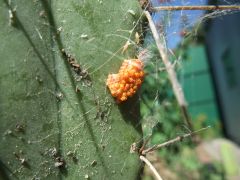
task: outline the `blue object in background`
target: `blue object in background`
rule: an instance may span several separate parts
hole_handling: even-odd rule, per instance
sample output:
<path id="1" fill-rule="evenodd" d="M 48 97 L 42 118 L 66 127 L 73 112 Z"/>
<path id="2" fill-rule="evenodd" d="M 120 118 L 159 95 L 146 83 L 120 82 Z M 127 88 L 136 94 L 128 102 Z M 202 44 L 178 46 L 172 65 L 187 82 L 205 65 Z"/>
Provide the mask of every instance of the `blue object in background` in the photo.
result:
<path id="1" fill-rule="evenodd" d="M 240 63 L 240 12 L 235 11 L 235 13 L 229 14 L 212 19 L 207 23 L 206 34 L 206 44 L 208 55 L 209 63 L 211 67 L 212 73 L 214 79 L 218 100 L 220 107 L 224 125 L 225 134 L 231 139 L 236 142 L 240 144 L 240 83 L 240 69 L 239 71 Z M 230 3 L 234 4 L 240 2 L 237 0 L 229 0 L 225 3 L 229 4 Z M 219 4 L 223 4 L 224 2 L 214 0 Z"/>

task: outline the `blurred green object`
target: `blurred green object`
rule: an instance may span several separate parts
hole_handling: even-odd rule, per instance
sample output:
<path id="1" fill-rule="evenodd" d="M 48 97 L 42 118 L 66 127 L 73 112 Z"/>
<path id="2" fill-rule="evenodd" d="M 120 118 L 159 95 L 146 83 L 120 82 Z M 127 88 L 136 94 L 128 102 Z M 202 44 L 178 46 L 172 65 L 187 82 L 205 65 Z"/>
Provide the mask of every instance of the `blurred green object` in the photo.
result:
<path id="1" fill-rule="evenodd" d="M 205 125 L 210 125 L 213 127 L 220 122 L 219 114 L 215 94 L 213 87 L 213 83 L 209 67 L 205 49 L 204 45 L 200 44 L 191 44 L 184 49 L 184 58 L 181 62 L 181 68 L 179 74 L 183 88 L 187 101 L 189 104 L 189 112 L 195 121 L 199 115 L 206 115 Z"/>
<path id="2" fill-rule="evenodd" d="M 237 162 L 237 160 L 240 160 L 239 158 L 237 158 L 236 154 L 232 145 L 227 142 L 223 143 L 222 142 L 220 149 L 221 147 L 221 152 L 222 162 L 224 167 L 225 173 L 227 178 L 230 178 L 236 176 L 240 177 L 240 163 Z"/>

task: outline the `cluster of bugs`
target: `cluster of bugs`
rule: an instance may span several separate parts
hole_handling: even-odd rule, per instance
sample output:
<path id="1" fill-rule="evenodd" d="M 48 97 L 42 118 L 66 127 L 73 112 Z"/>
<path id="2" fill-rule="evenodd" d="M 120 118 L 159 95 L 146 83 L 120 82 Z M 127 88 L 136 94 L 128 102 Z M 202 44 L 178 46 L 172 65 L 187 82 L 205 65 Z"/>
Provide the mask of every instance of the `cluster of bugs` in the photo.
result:
<path id="1" fill-rule="evenodd" d="M 144 75 L 143 66 L 144 66 L 143 62 L 139 59 L 131 59 L 127 60 L 124 60 L 124 61 L 121 66 L 119 72 L 116 74 L 109 74 L 107 80 L 106 84 L 108 87 L 112 96 L 116 98 L 117 102 L 122 102 L 127 100 L 128 98 L 133 96 L 141 85 L 143 81 Z"/>

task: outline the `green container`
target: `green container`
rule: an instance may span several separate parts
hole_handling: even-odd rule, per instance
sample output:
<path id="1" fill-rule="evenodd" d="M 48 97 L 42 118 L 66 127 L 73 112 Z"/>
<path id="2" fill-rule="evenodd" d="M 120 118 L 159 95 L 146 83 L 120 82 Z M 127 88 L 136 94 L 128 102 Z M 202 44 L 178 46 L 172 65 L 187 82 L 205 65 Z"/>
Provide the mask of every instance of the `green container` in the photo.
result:
<path id="1" fill-rule="evenodd" d="M 205 116 L 205 124 L 210 125 L 215 125 L 219 120 L 219 114 L 216 102 L 215 93 L 213 88 L 213 84 L 212 79 L 210 72 L 206 54 L 205 49 L 203 45 L 194 45 L 186 49 L 186 59 L 183 60 L 182 64 L 182 68 L 180 74 L 184 92 L 189 106 L 189 110 L 191 115 L 193 119 L 198 119 L 199 116 Z"/>

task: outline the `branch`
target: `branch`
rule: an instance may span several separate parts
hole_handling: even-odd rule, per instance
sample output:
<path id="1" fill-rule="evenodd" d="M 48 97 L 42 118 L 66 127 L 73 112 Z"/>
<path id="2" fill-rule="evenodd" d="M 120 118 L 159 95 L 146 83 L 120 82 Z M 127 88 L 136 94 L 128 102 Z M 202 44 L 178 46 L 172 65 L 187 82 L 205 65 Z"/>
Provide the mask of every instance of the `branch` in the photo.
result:
<path id="1" fill-rule="evenodd" d="M 148 159 L 141 155 L 140 154 L 140 159 L 148 165 L 150 169 L 154 174 L 156 176 L 157 180 L 162 180 L 162 179 L 158 172 L 157 171 Z"/>
<path id="2" fill-rule="evenodd" d="M 218 6 L 210 5 L 208 6 L 165 6 L 153 7 L 152 6 L 151 11 L 156 12 L 163 10 L 171 10 L 169 11 L 178 10 L 240 10 L 240 6 L 234 5 L 226 5 Z"/>
<path id="3" fill-rule="evenodd" d="M 146 155 L 148 153 L 156 150 L 170 145 L 183 140 L 183 139 L 194 135 L 200 132 L 208 129 L 209 128 L 211 127 L 209 126 L 206 127 L 201 129 L 187 134 L 182 135 L 184 136 L 179 136 L 173 139 L 158 145 L 155 145 L 145 150 L 143 150 L 141 154 L 144 155 Z"/>
<path id="4" fill-rule="evenodd" d="M 181 86 L 177 78 L 176 73 L 174 70 L 174 68 L 169 60 L 168 55 L 167 49 L 161 44 L 161 41 L 158 33 L 150 14 L 148 11 L 144 11 L 145 14 L 149 22 L 149 25 L 151 30 L 157 46 L 161 57 L 166 69 L 170 81 L 173 88 L 173 91 L 177 99 L 177 101 L 181 109 L 185 120 L 190 130 L 192 130 L 192 126 L 191 122 L 190 117 L 187 111 L 187 105 L 183 91 Z"/>

